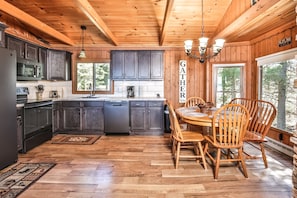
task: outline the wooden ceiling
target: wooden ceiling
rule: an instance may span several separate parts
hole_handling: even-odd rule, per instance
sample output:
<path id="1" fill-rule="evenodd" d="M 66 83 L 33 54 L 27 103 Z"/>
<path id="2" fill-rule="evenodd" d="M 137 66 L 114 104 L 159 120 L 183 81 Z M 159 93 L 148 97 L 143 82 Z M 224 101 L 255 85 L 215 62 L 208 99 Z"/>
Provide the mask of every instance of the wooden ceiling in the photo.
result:
<path id="1" fill-rule="evenodd" d="M 85 25 L 87 28 L 85 32 L 85 46 L 107 47 L 111 46 L 128 47 L 183 47 L 183 40 L 190 39 L 194 40 L 194 45 L 197 45 L 197 40 L 201 35 L 202 17 L 201 0 L 82 0 L 0 0 L 0 22 L 7 23 L 8 27 L 7 32 L 13 34 L 17 26 L 22 28 L 33 34 L 42 41 L 52 46 L 64 45 L 71 46 L 81 46 L 81 36 L 82 34 L 81 25 Z M 296 1 L 292 0 L 259 0 L 255 5 L 251 6 L 251 0 L 204 0 L 203 7 L 204 29 L 204 36 L 210 37 L 210 40 L 217 38 L 225 38 L 227 43 L 245 41 L 249 41 L 259 36 L 288 23 L 295 23 L 296 19 L 296 13 L 295 11 Z"/>

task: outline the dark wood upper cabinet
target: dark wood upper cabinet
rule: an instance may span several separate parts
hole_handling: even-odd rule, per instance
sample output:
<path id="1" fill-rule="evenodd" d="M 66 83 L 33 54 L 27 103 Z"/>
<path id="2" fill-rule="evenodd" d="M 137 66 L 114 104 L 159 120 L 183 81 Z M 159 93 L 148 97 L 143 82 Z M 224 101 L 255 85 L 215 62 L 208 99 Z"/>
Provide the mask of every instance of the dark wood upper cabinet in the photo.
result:
<path id="1" fill-rule="evenodd" d="M 150 77 L 151 61 L 150 54 L 152 53 L 149 51 L 139 51 L 138 54 L 138 78 L 143 79 L 143 80 L 148 79 L 149 81 Z"/>
<path id="2" fill-rule="evenodd" d="M 47 80 L 71 80 L 71 53 L 65 51 L 53 50 L 48 50 L 47 55 Z"/>
<path id="3" fill-rule="evenodd" d="M 163 80 L 163 51 L 151 51 L 147 50 L 131 51 L 117 51 L 111 51 L 112 80 L 119 80 L 123 79 L 128 80 Z"/>
<path id="4" fill-rule="evenodd" d="M 38 57 L 39 49 L 38 51 L 39 47 L 37 46 L 32 44 L 26 43 L 25 44 L 25 59 L 35 61 L 33 62 L 38 62 L 38 58 L 39 56 Z"/>
<path id="5" fill-rule="evenodd" d="M 122 51 L 112 51 L 111 54 L 111 65 L 112 65 L 111 69 L 112 79 L 116 80 L 117 79 L 124 79 L 124 52 Z"/>
<path id="6" fill-rule="evenodd" d="M 25 58 L 25 42 L 11 37 L 7 37 L 7 48 L 11 50 L 15 50 L 16 52 L 17 58 Z"/>
<path id="7" fill-rule="evenodd" d="M 124 55 L 124 75 L 125 79 L 134 80 L 138 79 L 137 78 L 137 68 L 138 70 L 137 63 L 137 53 L 136 51 L 132 51 L 130 52 L 125 52 Z"/>
<path id="8" fill-rule="evenodd" d="M 151 55 L 150 60 L 151 60 L 150 65 L 150 78 L 156 80 L 164 79 L 163 78 L 163 51 L 151 51 Z"/>

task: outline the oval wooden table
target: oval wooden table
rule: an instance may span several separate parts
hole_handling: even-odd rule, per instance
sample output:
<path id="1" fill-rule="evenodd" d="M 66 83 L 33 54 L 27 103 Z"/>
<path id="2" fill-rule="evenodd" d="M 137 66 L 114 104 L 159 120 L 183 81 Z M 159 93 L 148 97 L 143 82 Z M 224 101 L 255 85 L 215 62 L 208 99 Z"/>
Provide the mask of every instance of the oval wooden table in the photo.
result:
<path id="1" fill-rule="evenodd" d="M 182 107 L 175 109 L 177 115 L 186 123 L 193 125 L 201 126 L 206 127 L 211 127 L 212 125 L 212 119 L 214 112 L 218 109 L 216 108 L 210 108 L 204 112 L 200 112 L 200 109 L 197 107 Z"/>

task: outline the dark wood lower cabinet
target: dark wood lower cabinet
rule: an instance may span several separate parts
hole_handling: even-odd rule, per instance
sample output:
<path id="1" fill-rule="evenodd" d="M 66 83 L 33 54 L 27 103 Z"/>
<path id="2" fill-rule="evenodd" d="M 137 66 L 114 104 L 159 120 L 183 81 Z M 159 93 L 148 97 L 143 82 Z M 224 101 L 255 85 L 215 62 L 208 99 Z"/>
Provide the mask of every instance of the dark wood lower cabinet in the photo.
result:
<path id="1" fill-rule="evenodd" d="M 53 114 L 53 133 L 61 133 L 84 134 L 102 134 L 104 131 L 104 106 L 103 108 L 104 101 L 62 101 L 54 103 Z M 138 101 L 134 101 L 130 101 L 130 124 L 131 132 L 136 132 L 140 134 L 144 134 L 154 132 L 163 133 L 164 129 L 164 101 L 143 101 L 145 100 Z"/>
<path id="2" fill-rule="evenodd" d="M 103 105 L 103 101 L 61 101 L 61 107 L 53 110 L 54 122 L 54 133 L 61 132 L 61 133 L 84 134 L 92 134 L 103 133 L 104 128 Z"/>
<path id="3" fill-rule="evenodd" d="M 164 130 L 164 105 L 163 101 L 131 101 L 130 104 L 130 113 L 131 131 L 134 132 L 139 132 L 143 133 L 148 132 L 157 132 L 162 133 Z"/>

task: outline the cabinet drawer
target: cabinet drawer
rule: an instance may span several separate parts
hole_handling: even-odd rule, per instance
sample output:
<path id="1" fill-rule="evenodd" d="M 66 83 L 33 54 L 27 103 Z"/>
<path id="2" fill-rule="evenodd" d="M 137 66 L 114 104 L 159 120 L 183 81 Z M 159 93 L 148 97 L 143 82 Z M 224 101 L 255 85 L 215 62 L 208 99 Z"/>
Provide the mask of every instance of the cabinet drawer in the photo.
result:
<path id="1" fill-rule="evenodd" d="M 163 106 L 163 102 L 161 101 L 150 101 L 149 103 L 148 101 L 148 106 L 151 107 L 162 107 Z"/>
<path id="2" fill-rule="evenodd" d="M 145 107 L 146 106 L 146 102 L 144 101 L 131 101 L 130 103 L 131 107 Z"/>
<path id="3" fill-rule="evenodd" d="M 63 107 L 80 107 L 80 102 L 76 101 L 63 101 Z"/>
<path id="4" fill-rule="evenodd" d="M 86 107 L 103 107 L 103 101 L 85 101 L 84 103 L 83 101 L 83 106 Z"/>

